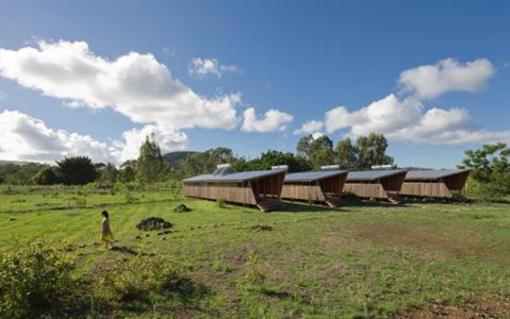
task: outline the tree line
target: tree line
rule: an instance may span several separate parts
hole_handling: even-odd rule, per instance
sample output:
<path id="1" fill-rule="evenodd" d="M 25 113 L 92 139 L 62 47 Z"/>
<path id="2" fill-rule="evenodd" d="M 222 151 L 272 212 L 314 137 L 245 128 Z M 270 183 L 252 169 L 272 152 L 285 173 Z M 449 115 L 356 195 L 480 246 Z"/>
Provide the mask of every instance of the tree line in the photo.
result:
<path id="1" fill-rule="evenodd" d="M 302 137 L 297 144 L 296 153 L 268 150 L 255 159 L 248 159 L 244 157 L 235 156 L 231 149 L 224 147 L 213 148 L 202 152 L 191 153 L 177 165 L 172 166 L 163 156 L 159 147 L 152 137 L 148 136 L 140 148 L 139 157 L 135 160 L 128 160 L 118 167 L 110 163 L 93 163 L 91 159 L 85 156 L 67 157 L 59 161 L 54 165 L 31 163 L 22 165 L 10 164 L 0 166 L 0 181 L 9 184 L 26 184 L 49 185 L 57 184 L 72 185 L 82 185 L 94 182 L 106 187 L 111 186 L 117 182 L 124 183 L 134 182 L 145 183 L 150 183 L 172 179 L 179 179 L 190 176 L 212 172 L 218 164 L 230 163 L 233 171 L 257 170 L 268 169 L 276 165 L 288 165 L 290 173 L 318 169 L 324 165 L 338 164 L 342 169 L 366 169 L 374 165 L 389 164 L 393 163 L 393 159 L 385 153 L 388 146 L 386 138 L 380 134 L 371 134 L 365 137 L 359 137 L 354 143 L 348 138 L 339 141 L 335 147 L 332 140 L 325 135 L 315 138 L 311 135 Z"/>
<path id="2" fill-rule="evenodd" d="M 176 180 L 195 175 L 211 173 L 218 164 L 230 163 L 232 171 L 263 170 L 278 165 L 288 165 L 290 172 L 296 172 L 320 169 L 321 166 L 335 164 L 342 169 L 369 169 L 375 165 L 390 165 L 395 162 L 387 153 L 388 143 L 384 135 L 372 133 L 367 136 L 361 136 L 354 141 L 349 138 L 340 139 L 336 144 L 327 136 L 314 137 L 310 135 L 302 137 L 297 144 L 295 153 L 269 150 L 252 159 L 236 156 L 231 149 L 224 147 L 213 148 L 202 152 L 191 153 L 176 165 L 172 165 L 165 159 L 153 137 L 148 136 L 140 148 L 139 157 L 135 160 L 128 160 L 118 167 L 110 163 L 93 163 L 91 159 L 85 156 L 66 157 L 52 165 L 36 163 L 0 165 L 0 183 L 50 185 L 56 184 L 73 185 L 82 185 L 95 182 L 104 187 L 112 186 L 116 183 L 125 183 L 136 182 L 144 184 L 170 180 Z M 480 197 L 492 198 L 510 195 L 510 148 L 504 143 L 482 145 L 479 149 L 466 151 L 464 160 L 459 167 L 473 169 L 468 185 L 469 192 Z"/>
<path id="3" fill-rule="evenodd" d="M 183 161 L 178 175 L 183 177 L 209 173 L 219 164 L 230 163 L 232 171 L 260 170 L 269 169 L 273 166 L 280 165 L 288 165 L 290 172 L 296 172 L 312 170 L 318 170 L 322 166 L 336 164 L 342 169 L 369 169 L 375 165 L 382 165 L 393 164 L 393 158 L 386 154 L 388 143 L 384 135 L 373 133 L 366 136 L 358 137 L 354 143 L 350 138 L 339 140 L 335 147 L 332 140 L 327 136 L 314 137 L 310 135 L 302 137 L 298 142 L 296 148 L 296 153 L 271 150 L 266 151 L 256 158 L 235 157 L 231 149 L 222 147 L 211 149 L 201 153 L 192 154 Z"/>

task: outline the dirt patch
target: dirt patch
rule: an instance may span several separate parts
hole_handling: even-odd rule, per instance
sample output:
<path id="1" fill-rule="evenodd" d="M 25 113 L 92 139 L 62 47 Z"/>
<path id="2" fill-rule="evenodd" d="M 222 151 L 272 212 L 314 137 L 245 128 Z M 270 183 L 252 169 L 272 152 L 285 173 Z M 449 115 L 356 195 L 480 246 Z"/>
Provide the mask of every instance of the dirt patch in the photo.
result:
<path id="1" fill-rule="evenodd" d="M 440 233 L 433 226 L 423 225 L 387 224 L 380 223 L 360 226 L 355 232 L 356 236 L 376 243 L 380 243 L 391 246 L 401 246 L 412 247 L 424 250 L 431 253 L 431 256 L 440 259 L 448 259 L 461 258 L 467 256 L 474 256 L 498 262 L 503 264 L 510 265 L 510 258 L 505 254 L 500 254 L 495 251 L 493 247 L 490 249 L 479 239 L 458 232 L 450 236 Z"/>
<path id="2" fill-rule="evenodd" d="M 465 319 L 509 318 L 510 318 L 510 297 L 505 298 L 485 296 L 472 296 L 460 305 L 453 306 L 438 302 L 431 303 L 417 309 L 414 309 L 401 312 L 392 317 L 394 319 L 440 319 L 446 318 Z"/>
<path id="3" fill-rule="evenodd" d="M 159 217 L 150 217 L 144 219 L 139 222 L 136 226 L 139 230 L 149 231 L 154 230 L 167 229 L 172 227 L 173 225 L 169 222 Z"/>
<path id="4" fill-rule="evenodd" d="M 251 228 L 250 229 L 257 231 L 272 231 L 273 229 L 273 227 L 269 225 L 261 224 L 257 224 L 249 227 Z"/>

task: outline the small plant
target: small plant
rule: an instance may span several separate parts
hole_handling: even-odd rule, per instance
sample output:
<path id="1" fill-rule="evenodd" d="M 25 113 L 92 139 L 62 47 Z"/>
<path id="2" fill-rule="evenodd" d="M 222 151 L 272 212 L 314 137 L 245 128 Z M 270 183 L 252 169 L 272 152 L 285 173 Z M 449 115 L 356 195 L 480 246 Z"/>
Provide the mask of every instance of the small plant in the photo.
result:
<path id="1" fill-rule="evenodd" d="M 225 199 L 221 198 L 220 197 L 217 201 L 217 204 L 218 208 L 224 208 L 226 207 L 226 203 Z"/>
<path id="2" fill-rule="evenodd" d="M 78 197 L 74 196 L 70 198 L 68 202 L 68 207 L 74 208 L 79 207 L 79 208 L 83 208 L 87 206 L 87 199 L 84 197 Z"/>
<path id="3" fill-rule="evenodd" d="M 248 261 L 246 265 L 247 269 L 245 276 L 246 281 L 250 284 L 256 286 L 260 286 L 265 283 L 266 276 L 265 272 L 259 258 L 259 256 L 255 251 L 249 255 Z"/>
<path id="4" fill-rule="evenodd" d="M 135 203 L 139 201 L 139 199 L 131 194 L 132 193 L 127 193 L 125 197 L 125 202 L 129 204 L 130 203 Z"/>

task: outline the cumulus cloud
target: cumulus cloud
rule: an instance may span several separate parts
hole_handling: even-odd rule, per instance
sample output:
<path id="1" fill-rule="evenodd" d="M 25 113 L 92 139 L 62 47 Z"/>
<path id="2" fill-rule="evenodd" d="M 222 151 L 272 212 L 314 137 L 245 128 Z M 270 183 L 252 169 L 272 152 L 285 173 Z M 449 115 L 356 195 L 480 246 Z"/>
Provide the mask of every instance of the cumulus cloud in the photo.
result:
<path id="1" fill-rule="evenodd" d="M 25 87 L 40 91 L 45 95 L 66 100 L 66 105 L 73 107 L 88 107 L 94 109 L 101 109 L 109 107 L 138 123 L 155 124 L 160 127 L 174 129 L 198 127 L 232 129 L 237 125 L 236 107 L 241 101 L 240 94 L 234 93 L 208 98 L 199 95 L 174 77 L 166 66 L 158 62 L 152 54 L 143 54 L 131 52 L 112 60 L 97 55 L 90 50 L 86 42 L 61 41 L 51 43 L 40 41 L 37 47 L 25 47 L 18 50 L 0 49 L 0 75 L 15 81 Z"/>
<path id="2" fill-rule="evenodd" d="M 191 76 L 198 78 L 203 78 L 208 75 L 212 75 L 220 78 L 226 73 L 241 73 L 241 69 L 234 65 L 223 65 L 219 63 L 217 59 L 213 58 L 194 58 L 190 60 L 188 72 Z"/>
<path id="3" fill-rule="evenodd" d="M 62 130 L 51 129 L 41 120 L 17 111 L 4 110 L 0 114 L 0 158 L 7 160 L 53 162 L 67 156 L 83 155 L 88 156 L 95 162 L 110 162 L 119 164 L 128 159 L 135 159 L 138 155 L 138 150 L 147 135 L 153 135 L 164 152 L 185 149 L 188 139 L 184 133 L 176 131 L 163 131 L 154 125 L 148 125 L 141 129 L 134 129 L 123 133 L 122 140 L 105 143 L 96 140 L 88 135 L 83 135 Z"/>
<path id="4" fill-rule="evenodd" d="M 474 92 L 485 86 L 489 78 L 495 73 L 490 61 L 483 59 L 474 60 L 463 64 L 451 59 L 441 60 L 435 65 L 422 66 L 402 72 L 398 81 L 410 94 L 400 98 L 393 94 L 384 97 L 354 111 L 350 111 L 344 106 L 338 106 L 326 112 L 324 120 L 326 131 L 330 133 L 344 129 L 351 136 L 367 135 L 372 132 L 385 134 L 389 139 L 419 143 L 442 144 L 450 145 L 472 143 L 489 143 L 499 141 L 510 141 L 510 131 L 503 131 L 495 132 L 484 129 L 475 123 L 466 109 L 457 107 L 446 109 L 433 107 L 427 110 L 424 101 L 438 96 L 449 91 L 461 91 Z"/>
<path id="5" fill-rule="evenodd" d="M 485 59 L 477 59 L 473 61 L 465 63 L 460 63 L 453 59 L 444 59 L 433 65 L 425 65 L 403 71 L 400 75 L 398 82 L 404 90 L 416 95 L 418 97 L 424 99 L 431 99 L 449 91 L 455 91 L 476 92 L 485 86 L 490 78 L 495 74 L 495 68 L 489 60 Z"/>
<path id="6" fill-rule="evenodd" d="M 444 144 L 448 145 L 472 143 L 489 143 L 499 141 L 510 141 L 510 131 L 491 132 L 476 125 L 466 109 L 460 108 L 452 108 L 448 109 L 434 108 L 425 111 L 420 102 L 409 98 L 401 101 L 392 94 L 382 99 L 374 102 L 353 112 L 349 112 L 344 106 L 334 108 L 326 113 L 325 120 L 327 131 L 331 133 L 341 129 L 347 129 L 347 135 L 355 137 L 373 132 L 384 134 L 388 139 L 417 143 Z"/>
<path id="7" fill-rule="evenodd" d="M 311 134 L 318 133 L 323 129 L 324 125 L 325 124 L 321 121 L 312 120 L 302 124 L 301 128 L 298 129 L 294 131 L 295 136 L 296 135 L 306 135 Z"/>
<path id="8" fill-rule="evenodd" d="M 21 112 L 5 110 L 0 113 L 0 129 L 1 133 L 0 144 L 0 158 L 8 160 L 21 160 L 51 162 L 64 156 L 79 155 L 87 155 L 97 161 L 107 162 L 116 159 L 111 155 L 116 150 L 105 143 L 100 142 L 87 135 L 82 135 L 75 133 L 71 133 L 64 130 L 54 130 L 47 127 L 44 122 Z"/>
<path id="9" fill-rule="evenodd" d="M 188 137 L 184 132 L 173 130 L 164 130 L 154 125 L 148 125 L 140 129 L 132 129 L 127 131 L 122 134 L 123 141 L 117 144 L 121 149 L 120 153 L 118 156 L 120 162 L 123 162 L 129 159 L 137 158 L 139 154 L 139 149 L 141 145 L 145 140 L 147 136 L 152 136 L 162 151 L 162 153 L 166 153 L 170 151 L 185 150 L 188 144 Z"/>
<path id="10" fill-rule="evenodd" d="M 254 108 L 250 107 L 244 111 L 244 118 L 242 128 L 243 131 L 250 132 L 270 132 L 281 131 L 285 130 L 288 123 L 292 122 L 293 118 L 292 115 L 275 109 L 271 109 L 266 112 L 263 116 L 257 116 Z"/>
<path id="11" fill-rule="evenodd" d="M 400 101 L 395 95 L 391 94 L 384 98 L 376 101 L 354 112 L 349 112 L 345 106 L 340 106 L 332 109 L 326 113 L 325 120 L 326 130 L 330 133 L 343 128 L 351 127 L 353 135 L 365 135 L 371 132 L 378 132 L 387 133 L 399 128 L 416 122 L 420 116 L 421 104 L 417 101 L 411 98 Z"/>

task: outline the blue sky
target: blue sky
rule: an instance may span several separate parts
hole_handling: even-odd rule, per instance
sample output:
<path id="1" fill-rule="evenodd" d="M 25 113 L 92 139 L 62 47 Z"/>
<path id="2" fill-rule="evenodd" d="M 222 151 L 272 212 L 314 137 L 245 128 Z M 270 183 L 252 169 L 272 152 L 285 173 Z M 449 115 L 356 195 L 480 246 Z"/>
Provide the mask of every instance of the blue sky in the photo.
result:
<path id="1" fill-rule="evenodd" d="M 268 149 L 294 151 L 298 139 L 305 133 L 326 133 L 335 143 L 345 136 L 356 136 L 374 130 L 384 133 L 390 140 L 389 152 L 401 166 L 450 167 L 462 161 L 464 151 L 483 143 L 510 141 L 509 110 L 510 92 L 510 3 L 494 0 L 489 7 L 485 1 L 350 1 L 236 1 L 52 2 L 0 2 L 0 159 L 53 161 L 64 155 L 83 152 L 97 160 L 119 162 L 135 155 L 138 144 L 145 133 L 154 133 L 165 150 L 185 149 L 202 150 L 219 145 L 230 147 L 239 155 L 254 156 Z M 297 132 L 303 124 L 312 120 L 319 122 L 314 129 Z"/>

